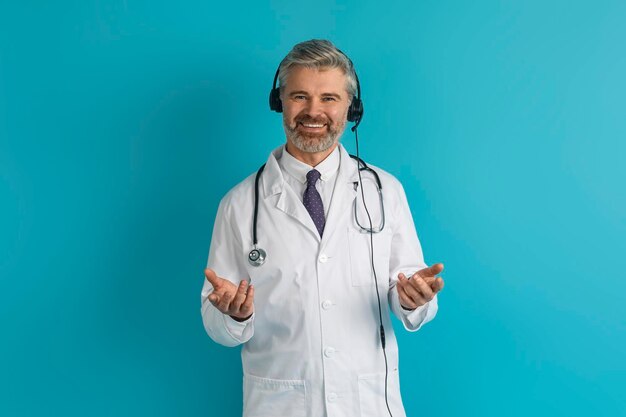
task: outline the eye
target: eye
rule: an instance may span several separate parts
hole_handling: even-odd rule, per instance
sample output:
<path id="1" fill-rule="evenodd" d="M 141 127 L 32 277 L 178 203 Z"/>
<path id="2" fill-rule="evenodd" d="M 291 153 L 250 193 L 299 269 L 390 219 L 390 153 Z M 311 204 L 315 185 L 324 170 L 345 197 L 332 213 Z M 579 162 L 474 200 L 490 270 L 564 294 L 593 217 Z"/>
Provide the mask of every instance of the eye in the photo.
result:
<path id="1" fill-rule="evenodd" d="M 329 96 L 328 97 L 324 97 L 323 96 L 322 101 L 329 102 L 337 101 L 335 97 Z"/>
<path id="2" fill-rule="evenodd" d="M 306 99 L 306 96 L 302 95 L 294 95 L 293 98 L 295 100 L 299 100 L 297 101 L 304 100 Z"/>

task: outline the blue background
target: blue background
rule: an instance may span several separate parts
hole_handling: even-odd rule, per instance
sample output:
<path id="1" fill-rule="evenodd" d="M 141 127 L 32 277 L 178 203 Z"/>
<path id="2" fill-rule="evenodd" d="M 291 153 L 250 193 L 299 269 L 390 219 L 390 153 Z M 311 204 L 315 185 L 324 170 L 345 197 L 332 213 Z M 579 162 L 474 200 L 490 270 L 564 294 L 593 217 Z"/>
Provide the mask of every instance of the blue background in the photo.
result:
<path id="1" fill-rule="evenodd" d="M 200 292 L 214 217 L 221 195 L 264 162 L 269 151 L 284 141 L 280 116 L 268 110 L 267 98 L 276 65 L 295 43 L 315 37 L 331 39 L 354 60 L 362 84 L 365 116 L 359 131 L 362 157 L 396 175 L 405 185 L 427 262 L 445 262 L 445 283 L 436 320 L 414 335 L 399 330 L 402 389 L 408 416 L 626 416 L 626 322 L 624 234 L 626 230 L 626 116 L 625 2 L 551 1 L 421 1 L 390 3 L 351 1 L 158 2 L 89 0 L 69 2 L 3 2 L 0 12 L 0 416 L 239 416 L 241 408 L 241 369 L 239 351 L 214 344 L 204 332 L 200 316 Z M 353 151 L 354 138 L 347 133 L 342 140 Z"/>

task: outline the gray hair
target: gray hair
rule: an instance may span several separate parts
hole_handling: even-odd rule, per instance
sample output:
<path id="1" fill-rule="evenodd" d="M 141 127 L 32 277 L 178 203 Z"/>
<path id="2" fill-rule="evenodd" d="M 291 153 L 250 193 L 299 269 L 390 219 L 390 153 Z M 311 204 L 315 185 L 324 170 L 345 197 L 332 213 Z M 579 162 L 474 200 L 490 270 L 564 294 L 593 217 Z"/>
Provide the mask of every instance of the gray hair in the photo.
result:
<path id="1" fill-rule="evenodd" d="M 295 66 L 301 66 L 313 69 L 322 69 L 337 68 L 341 69 L 346 76 L 347 82 L 346 89 L 351 98 L 357 95 L 357 77 L 351 60 L 328 40 L 322 40 L 314 39 L 296 44 L 281 62 L 279 69 L 279 84 L 281 88 L 285 85 L 286 78 L 291 68 Z"/>

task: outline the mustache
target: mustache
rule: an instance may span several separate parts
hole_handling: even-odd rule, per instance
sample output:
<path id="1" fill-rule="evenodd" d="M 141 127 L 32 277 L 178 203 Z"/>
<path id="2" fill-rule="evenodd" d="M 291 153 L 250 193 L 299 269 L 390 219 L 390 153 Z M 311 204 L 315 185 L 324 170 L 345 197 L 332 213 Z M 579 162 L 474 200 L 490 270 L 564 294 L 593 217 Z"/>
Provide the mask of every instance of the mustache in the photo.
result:
<path id="1" fill-rule="evenodd" d="M 307 115 L 302 116 L 296 117 L 295 121 L 298 123 L 323 124 L 331 124 L 329 123 L 330 121 L 326 118 L 314 118 Z"/>

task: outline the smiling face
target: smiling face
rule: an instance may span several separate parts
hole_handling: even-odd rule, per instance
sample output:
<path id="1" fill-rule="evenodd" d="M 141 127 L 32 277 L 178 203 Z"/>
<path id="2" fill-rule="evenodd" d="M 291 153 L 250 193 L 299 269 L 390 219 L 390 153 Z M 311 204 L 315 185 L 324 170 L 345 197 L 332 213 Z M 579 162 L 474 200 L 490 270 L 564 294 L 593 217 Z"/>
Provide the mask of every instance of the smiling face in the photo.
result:
<path id="1" fill-rule="evenodd" d="M 281 96 L 283 108 L 283 124 L 287 138 L 287 151 L 297 158 L 311 160 L 312 154 L 320 161 L 333 151 L 345 127 L 348 107 L 351 99 L 346 88 L 346 76 L 340 68 L 318 69 L 295 66 L 290 69 L 281 92 Z"/>

